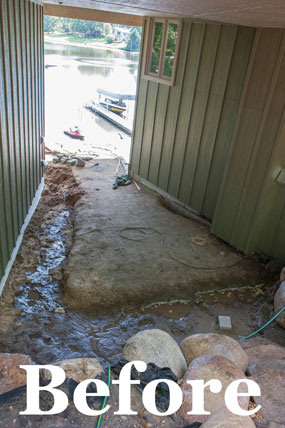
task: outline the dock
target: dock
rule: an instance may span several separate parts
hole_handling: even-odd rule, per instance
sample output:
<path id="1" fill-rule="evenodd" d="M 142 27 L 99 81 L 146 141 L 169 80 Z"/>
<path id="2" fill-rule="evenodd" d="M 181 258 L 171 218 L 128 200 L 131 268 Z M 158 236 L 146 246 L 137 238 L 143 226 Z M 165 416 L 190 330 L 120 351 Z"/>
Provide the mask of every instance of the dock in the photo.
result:
<path id="1" fill-rule="evenodd" d="M 132 135 L 132 122 L 128 121 L 122 117 L 110 111 L 99 104 L 97 103 L 92 102 L 87 104 L 86 103 L 85 107 L 92 112 L 102 117 L 107 120 L 112 124 L 130 136 Z"/>

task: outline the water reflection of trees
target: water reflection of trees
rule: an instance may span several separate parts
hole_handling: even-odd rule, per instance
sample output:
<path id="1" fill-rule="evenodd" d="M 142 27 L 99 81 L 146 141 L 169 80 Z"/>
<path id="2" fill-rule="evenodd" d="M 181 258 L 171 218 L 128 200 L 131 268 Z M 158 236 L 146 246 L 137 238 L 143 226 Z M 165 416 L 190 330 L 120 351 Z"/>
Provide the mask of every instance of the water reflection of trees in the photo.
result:
<path id="1" fill-rule="evenodd" d="M 79 72 L 83 75 L 88 75 L 88 76 L 96 74 L 96 75 L 100 75 L 101 77 L 105 77 L 109 76 L 112 70 L 110 67 L 93 65 L 95 66 L 85 65 L 79 65 L 78 68 Z"/>

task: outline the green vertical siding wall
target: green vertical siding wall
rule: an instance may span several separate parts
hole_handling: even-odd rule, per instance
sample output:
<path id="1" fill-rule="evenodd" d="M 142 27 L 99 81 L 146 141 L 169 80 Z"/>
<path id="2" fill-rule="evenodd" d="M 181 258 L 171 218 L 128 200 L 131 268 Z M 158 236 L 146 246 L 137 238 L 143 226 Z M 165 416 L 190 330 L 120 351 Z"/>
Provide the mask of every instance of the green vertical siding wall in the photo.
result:
<path id="1" fill-rule="evenodd" d="M 131 162 L 131 172 L 213 220 L 212 232 L 243 251 L 261 250 L 270 255 L 285 260 L 285 187 L 276 183 L 275 178 L 285 165 L 284 113 L 285 97 L 284 29 L 258 29 L 247 27 L 184 20 L 180 53 L 175 87 L 171 87 L 142 79 L 139 82 L 136 119 Z"/>
<path id="2" fill-rule="evenodd" d="M 43 69 L 43 13 L 42 6 L 33 1 L 23 0 L 1 0 L 0 5 L 0 281 L 3 276 L 31 204 L 41 181 L 42 175 L 41 159 L 43 155 L 39 137 L 43 134 Z"/>
<path id="3" fill-rule="evenodd" d="M 285 187 L 278 184 L 275 180 L 281 169 L 285 167 L 285 143 L 284 126 L 285 90 L 285 30 L 263 29 L 257 31 L 240 107 L 226 172 L 224 176 L 219 199 L 215 213 L 212 231 L 235 246 L 247 251 L 259 249 L 271 255 L 285 260 Z"/>
<path id="4" fill-rule="evenodd" d="M 132 158 L 132 171 L 209 218 L 213 218 L 217 199 L 225 165 L 228 149 L 230 145 L 256 30 L 252 28 L 210 23 L 200 23 L 184 20 L 181 44 L 175 87 L 171 87 L 141 79 L 139 85 L 137 117 L 134 138 Z"/>

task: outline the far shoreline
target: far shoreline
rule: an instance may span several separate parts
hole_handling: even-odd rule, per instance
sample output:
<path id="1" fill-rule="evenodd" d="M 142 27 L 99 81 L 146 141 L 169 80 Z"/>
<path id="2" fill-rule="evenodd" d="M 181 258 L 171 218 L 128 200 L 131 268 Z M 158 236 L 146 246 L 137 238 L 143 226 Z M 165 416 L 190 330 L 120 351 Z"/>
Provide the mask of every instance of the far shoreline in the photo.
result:
<path id="1" fill-rule="evenodd" d="M 97 49 L 106 50 L 106 49 L 119 51 L 136 55 L 140 55 L 140 51 L 128 51 L 122 48 L 117 47 L 110 44 L 111 45 L 99 43 L 98 45 L 93 43 L 87 43 L 71 42 L 65 39 L 62 40 L 58 37 L 51 37 L 45 34 L 44 35 L 44 42 L 46 42 L 56 44 L 60 44 L 79 47 L 83 47 Z"/>

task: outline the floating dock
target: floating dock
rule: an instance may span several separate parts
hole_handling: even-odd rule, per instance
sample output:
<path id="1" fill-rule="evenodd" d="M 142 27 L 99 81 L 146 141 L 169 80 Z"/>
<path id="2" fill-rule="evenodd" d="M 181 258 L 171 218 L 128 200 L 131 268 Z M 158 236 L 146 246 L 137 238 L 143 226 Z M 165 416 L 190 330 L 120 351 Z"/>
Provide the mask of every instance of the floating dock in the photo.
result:
<path id="1" fill-rule="evenodd" d="M 127 134 L 131 136 L 132 134 L 132 123 L 127 121 L 127 120 L 120 116 L 110 111 L 102 106 L 98 103 L 91 102 L 91 103 L 85 105 L 86 108 L 96 114 L 102 117 L 107 120 L 112 124 L 120 129 Z"/>

